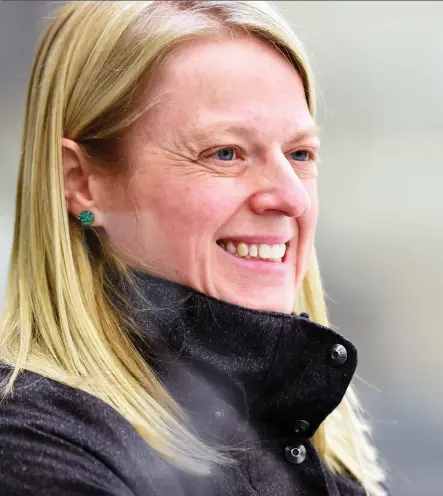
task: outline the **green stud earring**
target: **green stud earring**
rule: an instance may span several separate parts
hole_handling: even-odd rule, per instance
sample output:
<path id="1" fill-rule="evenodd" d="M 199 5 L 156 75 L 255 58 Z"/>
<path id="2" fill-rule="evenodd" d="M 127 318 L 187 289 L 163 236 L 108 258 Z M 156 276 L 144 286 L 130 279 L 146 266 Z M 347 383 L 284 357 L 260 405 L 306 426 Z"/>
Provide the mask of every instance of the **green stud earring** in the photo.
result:
<path id="1" fill-rule="evenodd" d="M 94 216 L 92 212 L 85 210 L 87 211 L 82 211 L 78 217 L 79 222 L 81 227 L 90 226 L 94 221 Z"/>

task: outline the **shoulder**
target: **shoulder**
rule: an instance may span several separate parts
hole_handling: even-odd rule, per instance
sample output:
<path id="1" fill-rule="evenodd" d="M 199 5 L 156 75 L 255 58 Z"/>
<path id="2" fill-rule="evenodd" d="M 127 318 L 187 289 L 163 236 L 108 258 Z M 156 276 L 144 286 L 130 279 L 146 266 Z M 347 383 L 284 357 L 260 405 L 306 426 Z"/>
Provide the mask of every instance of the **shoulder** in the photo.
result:
<path id="1" fill-rule="evenodd" d="M 130 496 L 139 495 L 143 485 L 143 494 L 151 494 L 149 487 L 155 472 L 154 467 L 162 462 L 154 455 L 145 441 L 125 418 L 110 406 L 92 395 L 30 372 L 24 372 L 18 377 L 12 394 L 0 403 L 0 487 L 4 496 L 45 495 L 107 495 Z M 0 370 L 0 378 L 6 374 Z"/>
<path id="2" fill-rule="evenodd" d="M 13 393 L 5 398 L 0 404 L 0 434 L 7 432 L 10 428 L 31 429 L 35 431 L 44 431 L 52 435 L 58 435 L 71 442 L 92 448 L 93 444 L 102 444 L 104 439 L 112 443 L 119 443 L 119 435 L 127 436 L 133 429 L 131 425 L 118 412 L 98 398 L 81 390 L 60 383 L 30 372 L 22 372 L 14 384 Z M 0 377 L 4 377 L 4 372 L 0 372 Z"/>

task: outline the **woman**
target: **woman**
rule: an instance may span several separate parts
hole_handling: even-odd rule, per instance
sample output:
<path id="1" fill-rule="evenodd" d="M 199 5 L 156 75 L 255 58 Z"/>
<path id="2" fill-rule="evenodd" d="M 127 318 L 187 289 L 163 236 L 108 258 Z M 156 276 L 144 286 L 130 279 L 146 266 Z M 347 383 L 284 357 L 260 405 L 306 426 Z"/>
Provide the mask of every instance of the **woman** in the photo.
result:
<path id="1" fill-rule="evenodd" d="M 317 167 L 319 139 L 314 119 L 313 82 L 306 55 L 289 26 L 264 2 L 165 1 L 161 2 L 71 2 L 60 8 L 40 43 L 29 88 L 17 200 L 15 232 L 6 304 L 0 327 L 3 392 L 0 421 L 0 485 L 3 495 L 346 495 L 384 495 L 383 476 L 355 395 L 349 386 L 358 360 L 353 344 L 327 327 L 326 311 L 313 243 L 317 220 Z"/>

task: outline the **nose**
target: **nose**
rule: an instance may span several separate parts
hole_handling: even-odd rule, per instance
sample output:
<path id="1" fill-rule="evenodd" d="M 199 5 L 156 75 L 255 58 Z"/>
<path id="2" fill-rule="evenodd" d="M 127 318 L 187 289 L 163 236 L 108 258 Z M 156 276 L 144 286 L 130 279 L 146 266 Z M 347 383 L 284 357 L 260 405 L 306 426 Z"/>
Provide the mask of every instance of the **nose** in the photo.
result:
<path id="1" fill-rule="evenodd" d="M 258 185 L 257 190 L 250 198 L 250 206 L 253 212 L 259 215 L 274 214 L 278 213 L 295 218 L 302 216 L 308 213 L 311 207 L 311 199 L 309 194 L 292 166 L 284 156 L 280 158 L 274 158 L 272 165 L 267 164 L 258 168 Z"/>

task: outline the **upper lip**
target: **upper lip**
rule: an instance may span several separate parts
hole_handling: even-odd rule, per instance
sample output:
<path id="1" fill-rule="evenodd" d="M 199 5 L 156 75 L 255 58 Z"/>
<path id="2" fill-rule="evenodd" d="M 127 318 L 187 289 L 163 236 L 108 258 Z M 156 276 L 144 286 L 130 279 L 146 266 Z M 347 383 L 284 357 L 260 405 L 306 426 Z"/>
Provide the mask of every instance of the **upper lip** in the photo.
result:
<path id="1" fill-rule="evenodd" d="M 266 235 L 239 235 L 225 236 L 217 241 L 226 240 L 230 240 L 237 243 L 242 242 L 249 244 L 269 244 L 269 245 L 286 243 L 293 237 L 288 235 L 280 234 L 270 234 Z"/>

